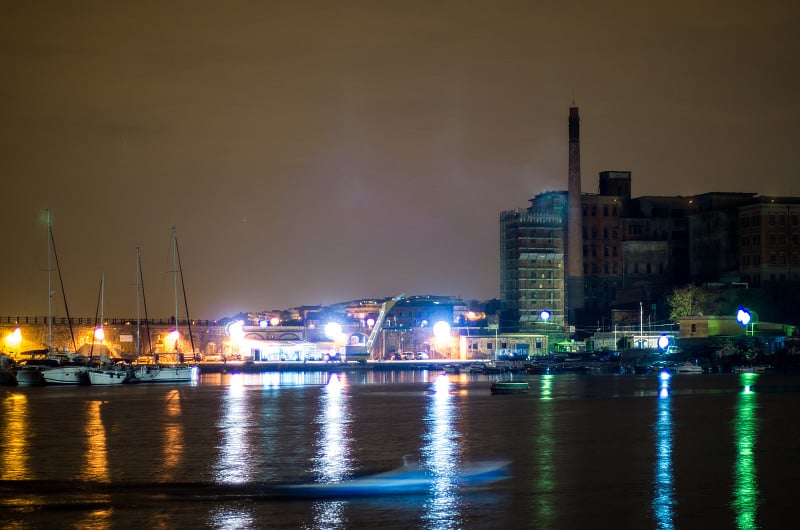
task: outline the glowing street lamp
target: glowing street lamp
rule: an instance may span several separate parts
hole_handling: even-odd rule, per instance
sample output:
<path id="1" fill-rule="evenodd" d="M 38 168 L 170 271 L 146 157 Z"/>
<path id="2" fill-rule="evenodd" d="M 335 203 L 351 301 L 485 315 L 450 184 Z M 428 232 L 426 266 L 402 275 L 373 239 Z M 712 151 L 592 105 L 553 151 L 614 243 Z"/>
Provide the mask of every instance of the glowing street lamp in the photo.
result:
<path id="1" fill-rule="evenodd" d="M 180 337 L 180 334 L 176 328 L 175 330 L 171 330 L 168 334 L 166 339 L 168 344 L 174 344 L 174 350 L 178 352 L 178 341 Z"/>
<path id="2" fill-rule="evenodd" d="M 736 318 L 737 322 L 745 328 L 745 335 L 754 335 L 754 327 L 758 320 L 758 317 L 756 313 L 744 307 L 740 307 L 737 311 Z"/>
<path id="3" fill-rule="evenodd" d="M 437 321 L 433 327 L 433 332 L 435 339 L 436 349 L 439 350 L 446 346 L 449 347 L 451 340 L 451 326 L 445 321 Z"/>
<path id="4" fill-rule="evenodd" d="M 16 327 L 13 332 L 8 334 L 5 338 L 6 344 L 11 351 L 18 349 L 22 341 L 22 337 L 20 328 Z"/>
<path id="5" fill-rule="evenodd" d="M 226 327 L 226 331 L 229 337 L 230 336 L 232 340 L 236 341 L 240 341 L 244 338 L 243 321 L 237 320 L 238 321 L 230 322 Z"/>
<path id="6" fill-rule="evenodd" d="M 95 328 L 94 332 L 94 336 L 95 342 L 100 342 L 101 344 L 104 340 L 105 336 L 104 332 L 104 328 L 101 326 L 99 326 Z"/>
<path id="7" fill-rule="evenodd" d="M 338 340 L 342 334 L 342 326 L 338 323 L 333 321 L 326 324 L 324 330 L 325 336 L 334 341 Z"/>

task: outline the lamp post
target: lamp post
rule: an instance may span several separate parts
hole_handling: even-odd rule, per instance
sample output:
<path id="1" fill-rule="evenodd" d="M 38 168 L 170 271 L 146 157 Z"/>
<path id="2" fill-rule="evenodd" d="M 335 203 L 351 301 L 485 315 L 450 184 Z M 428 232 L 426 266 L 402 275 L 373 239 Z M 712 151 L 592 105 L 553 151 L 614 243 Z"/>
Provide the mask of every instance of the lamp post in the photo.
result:
<path id="1" fill-rule="evenodd" d="M 448 359 L 450 356 L 450 352 L 449 350 L 451 335 L 450 336 L 451 329 L 450 325 L 444 321 L 439 321 L 434 324 L 433 329 L 433 333 L 435 338 L 435 342 L 437 350 L 446 344 L 448 347 Z"/>
<path id="2" fill-rule="evenodd" d="M 552 315 L 551 311 L 547 309 L 542 309 L 539 314 L 539 319 L 543 326 L 543 333 L 547 339 L 547 345 L 548 355 L 550 352 L 550 338 L 548 332 L 548 326 L 550 319 Z"/>
<path id="3" fill-rule="evenodd" d="M 757 313 L 745 307 L 740 307 L 737 311 L 736 318 L 737 322 L 745 328 L 745 335 L 754 336 L 754 327 L 758 320 Z"/>

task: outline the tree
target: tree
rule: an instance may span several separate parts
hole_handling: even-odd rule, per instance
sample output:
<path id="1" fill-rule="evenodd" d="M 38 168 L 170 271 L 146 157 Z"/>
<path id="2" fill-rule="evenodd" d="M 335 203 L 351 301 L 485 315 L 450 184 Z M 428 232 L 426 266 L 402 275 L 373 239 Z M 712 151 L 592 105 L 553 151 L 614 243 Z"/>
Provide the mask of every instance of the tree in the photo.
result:
<path id="1" fill-rule="evenodd" d="M 700 316 L 708 314 L 712 299 L 712 295 L 707 289 L 693 285 L 688 285 L 683 287 L 677 288 L 667 297 L 667 301 L 670 311 L 669 315 L 671 320 L 676 321 L 682 317 L 693 316 Z"/>

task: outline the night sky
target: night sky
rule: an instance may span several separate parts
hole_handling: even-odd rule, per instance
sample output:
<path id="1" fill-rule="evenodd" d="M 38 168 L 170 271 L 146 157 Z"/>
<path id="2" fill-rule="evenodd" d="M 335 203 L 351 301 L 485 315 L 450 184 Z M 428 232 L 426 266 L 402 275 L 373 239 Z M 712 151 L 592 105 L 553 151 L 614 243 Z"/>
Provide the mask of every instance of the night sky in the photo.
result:
<path id="1" fill-rule="evenodd" d="M 136 316 L 136 247 L 140 246 L 149 316 L 169 316 L 174 312 L 170 231 L 176 225 L 191 317 L 213 319 L 245 311 L 331 303 L 358 298 L 437 293 L 481 300 L 499 297 L 499 213 L 525 206 L 537 192 L 567 188 L 567 111 L 573 101 L 580 107 L 583 192 L 596 192 L 599 170 L 632 170 L 634 195 L 685 195 L 716 191 L 756 192 L 765 195 L 800 195 L 796 151 L 800 127 L 799 2 L 677 1 L 669 2 L 453 1 L 116 1 L 4 1 L 0 7 L 0 169 L 3 183 L 0 315 L 47 314 L 47 244 L 43 213 L 49 207 L 71 316 L 95 315 L 101 274 L 105 273 L 104 312 L 106 316 Z M 60 294 L 53 300 L 56 315 L 65 315 Z"/>

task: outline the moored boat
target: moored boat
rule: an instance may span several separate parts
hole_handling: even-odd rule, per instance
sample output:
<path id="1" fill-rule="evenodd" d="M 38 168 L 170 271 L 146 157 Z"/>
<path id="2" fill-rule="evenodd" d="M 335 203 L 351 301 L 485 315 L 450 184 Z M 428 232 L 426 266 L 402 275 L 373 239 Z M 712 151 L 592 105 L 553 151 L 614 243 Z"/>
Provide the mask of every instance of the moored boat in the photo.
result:
<path id="1" fill-rule="evenodd" d="M 7 355 L 0 355 L 0 385 L 5 386 L 17 386 L 17 381 L 14 372 L 14 363 Z"/>
<path id="2" fill-rule="evenodd" d="M 43 386 L 47 383 L 44 377 L 44 372 L 51 369 L 57 368 L 60 364 L 58 360 L 53 358 L 45 358 L 41 359 L 31 359 L 23 361 L 18 365 L 15 372 L 15 376 L 18 386 Z"/>
<path id="3" fill-rule="evenodd" d="M 491 385 L 490 390 L 492 395 L 515 394 L 524 394 L 529 392 L 529 383 L 522 381 L 494 381 Z"/>
<path id="4" fill-rule="evenodd" d="M 136 382 L 132 369 L 125 362 L 116 362 L 111 367 L 90 369 L 88 375 L 91 385 L 96 386 L 105 386 L 122 384 L 132 382 Z"/>
<path id="5" fill-rule="evenodd" d="M 182 383 L 194 381 L 197 368 L 188 364 L 174 363 L 140 363 L 135 365 L 132 372 L 132 376 L 137 382 L 144 383 Z"/>
<path id="6" fill-rule="evenodd" d="M 47 385 L 82 385 L 89 384 L 89 375 L 88 377 L 89 368 L 88 364 L 69 361 L 49 369 L 43 371 L 42 375 Z"/>
<path id="7" fill-rule="evenodd" d="M 689 374 L 696 373 L 703 373 L 704 371 L 702 367 L 698 365 L 694 364 L 689 361 L 682 364 L 675 367 L 674 371 L 678 373 L 685 373 Z"/>

